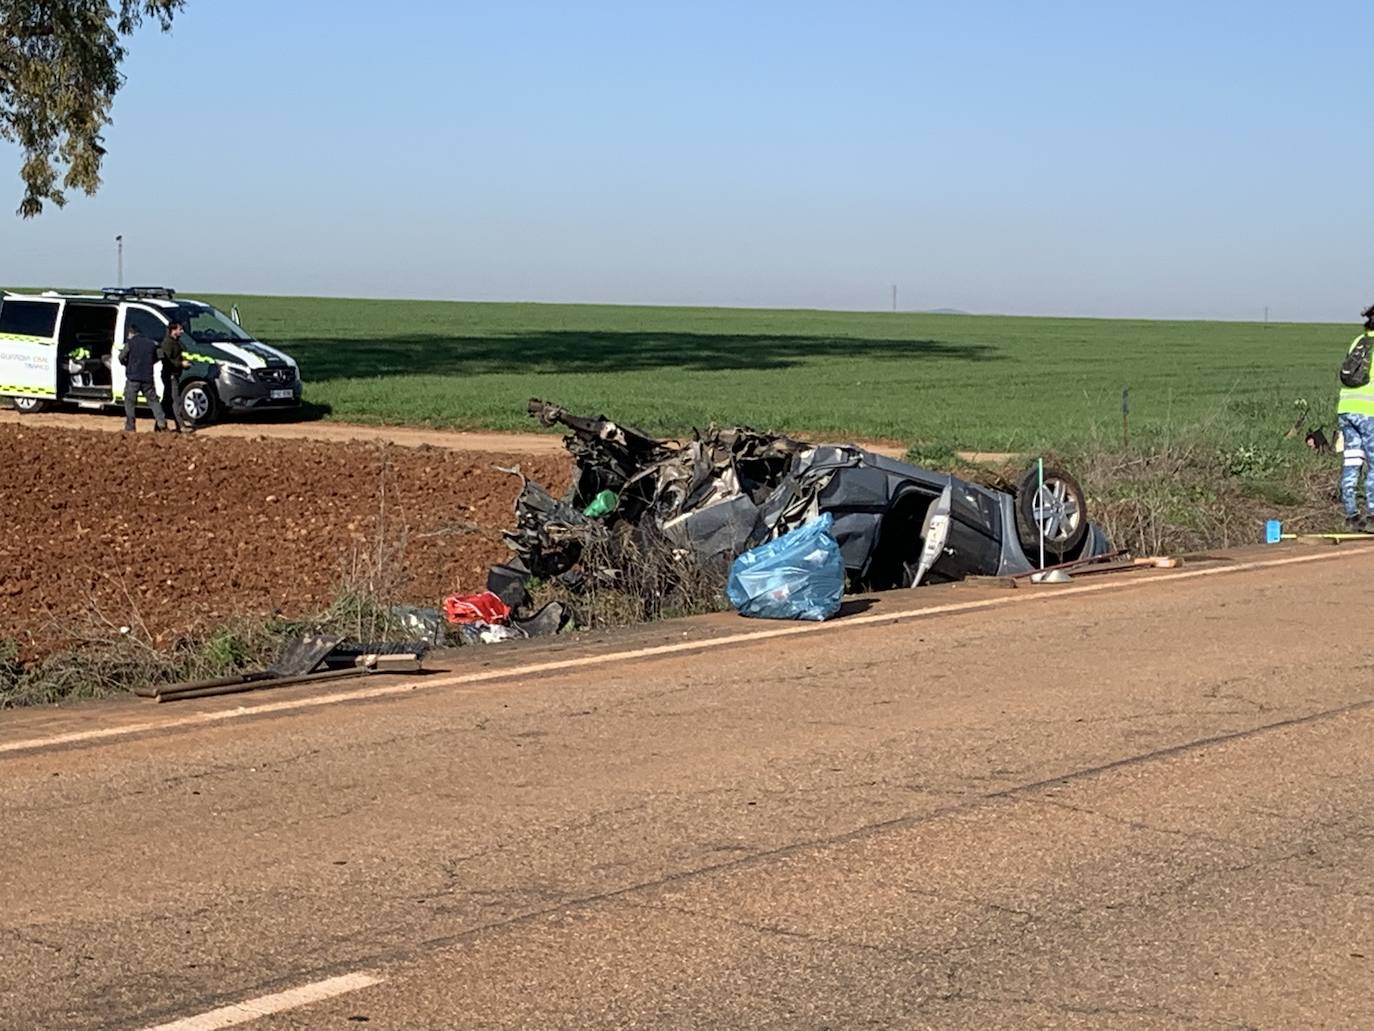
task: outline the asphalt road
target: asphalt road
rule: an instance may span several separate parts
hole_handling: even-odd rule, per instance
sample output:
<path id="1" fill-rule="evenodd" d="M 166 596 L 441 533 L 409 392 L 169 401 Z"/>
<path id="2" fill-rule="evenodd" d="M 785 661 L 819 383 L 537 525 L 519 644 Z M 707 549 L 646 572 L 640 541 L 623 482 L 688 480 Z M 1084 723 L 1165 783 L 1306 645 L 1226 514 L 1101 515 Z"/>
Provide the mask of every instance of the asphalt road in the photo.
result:
<path id="1" fill-rule="evenodd" d="M 559 1027 L 1350 1028 L 1374 1026 L 1374 684 L 1363 631 L 1374 548 L 1293 551 L 1297 564 L 1023 602 L 1015 591 L 996 606 L 670 654 L 203 723 L 183 718 L 251 701 L 0 716 L 0 742 L 176 718 L 182 725 L 71 745 L 0 752 L 0 1024 L 8 1028 L 149 1027 L 248 1002 L 248 1007 L 172 1026 L 207 1029 L 281 1006 L 247 1027 Z M 929 589 L 902 599 L 955 604 L 980 593 Z M 706 637 L 743 624 L 705 623 Z"/>

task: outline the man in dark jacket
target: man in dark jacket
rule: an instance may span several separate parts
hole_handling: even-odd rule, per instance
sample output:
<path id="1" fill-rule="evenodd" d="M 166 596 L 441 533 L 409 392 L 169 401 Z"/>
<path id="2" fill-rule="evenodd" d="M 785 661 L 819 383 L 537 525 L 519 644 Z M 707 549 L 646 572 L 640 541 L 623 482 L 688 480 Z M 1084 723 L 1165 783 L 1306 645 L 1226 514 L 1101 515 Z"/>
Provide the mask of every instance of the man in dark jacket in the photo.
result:
<path id="1" fill-rule="evenodd" d="M 126 370 L 126 379 L 124 389 L 124 402 L 126 415 L 125 432 L 135 432 L 135 411 L 138 396 L 141 392 L 153 413 L 156 431 L 166 431 L 166 420 L 154 387 L 154 365 L 157 359 L 159 343 L 130 326 L 127 331 L 126 340 L 119 357 Z"/>
<path id="2" fill-rule="evenodd" d="M 182 409 L 180 385 L 181 373 L 192 364 L 185 356 L 182 341 L 184 328 L 180 323 L 172 322 L 157 352 L 161 362 L 162 402 L 164 410 L 170 413 L 179 431 L 183 433 L 194 433 L 194 427 Z"/>

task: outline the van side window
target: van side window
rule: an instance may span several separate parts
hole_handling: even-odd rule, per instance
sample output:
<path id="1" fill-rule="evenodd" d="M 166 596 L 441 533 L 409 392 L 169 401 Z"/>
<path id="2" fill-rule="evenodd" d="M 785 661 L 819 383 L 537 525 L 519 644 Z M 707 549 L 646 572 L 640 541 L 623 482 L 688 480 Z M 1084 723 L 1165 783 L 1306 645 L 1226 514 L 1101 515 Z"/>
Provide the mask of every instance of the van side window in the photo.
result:
<path id="1" fill-rule="evenodd" d="M 166 334 L 166 325 L 150 312 L 137 308 L 128 308 L 126 316 L 126 331 L 130 325 L 139 333 L 156 341 L 161 341 Z"/>
<path id="2" fill-rule="evenodd" d="M 54 334 L 57 319 L 58 305 L 50 302 L 41 302 L 7 299 L 0 303 L 0 333 L 51 338 Z"/>

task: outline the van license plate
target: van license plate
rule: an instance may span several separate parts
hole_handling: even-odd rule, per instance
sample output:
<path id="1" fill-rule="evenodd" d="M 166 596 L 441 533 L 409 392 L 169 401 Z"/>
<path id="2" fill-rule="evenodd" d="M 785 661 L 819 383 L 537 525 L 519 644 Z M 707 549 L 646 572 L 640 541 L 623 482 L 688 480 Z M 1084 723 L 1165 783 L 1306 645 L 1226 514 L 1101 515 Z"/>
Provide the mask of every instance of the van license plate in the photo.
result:
<path id="1" fill-rule="evenodd" d="M 292 399 L 294 395 L 293 390 L 289 389 L 275 389 L 270 392 L 270 398 L 273 400 L 287 400 Z"/>

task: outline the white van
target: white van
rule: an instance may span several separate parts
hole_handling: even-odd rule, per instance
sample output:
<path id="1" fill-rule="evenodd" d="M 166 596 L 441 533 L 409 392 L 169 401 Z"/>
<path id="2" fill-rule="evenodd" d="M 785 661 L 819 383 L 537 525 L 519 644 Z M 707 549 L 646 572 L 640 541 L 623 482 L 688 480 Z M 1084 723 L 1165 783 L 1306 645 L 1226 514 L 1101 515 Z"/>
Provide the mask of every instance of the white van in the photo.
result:
<path id="1" fill-rule="evenodd" d="M 192 365 L 181 376 L 183 414 L 195 424 L 205 424 L 228 412 L 300 406 L 302 381 L 294 358 L 257 340 L 212 305 L 176 297 L 173 290 L 160 287 L 105 289 L 101 294 L 5 292 L 0 298 L 0 398 L 7 398 L 18 412 L 37 412 L 54 403 L 68 403 L 91 409 L 123 404 L 125 371 L 116 358 L 128 326 L 155 340 L 162 340 L 173 321 L 184 325 L 183 348 Z"/>

